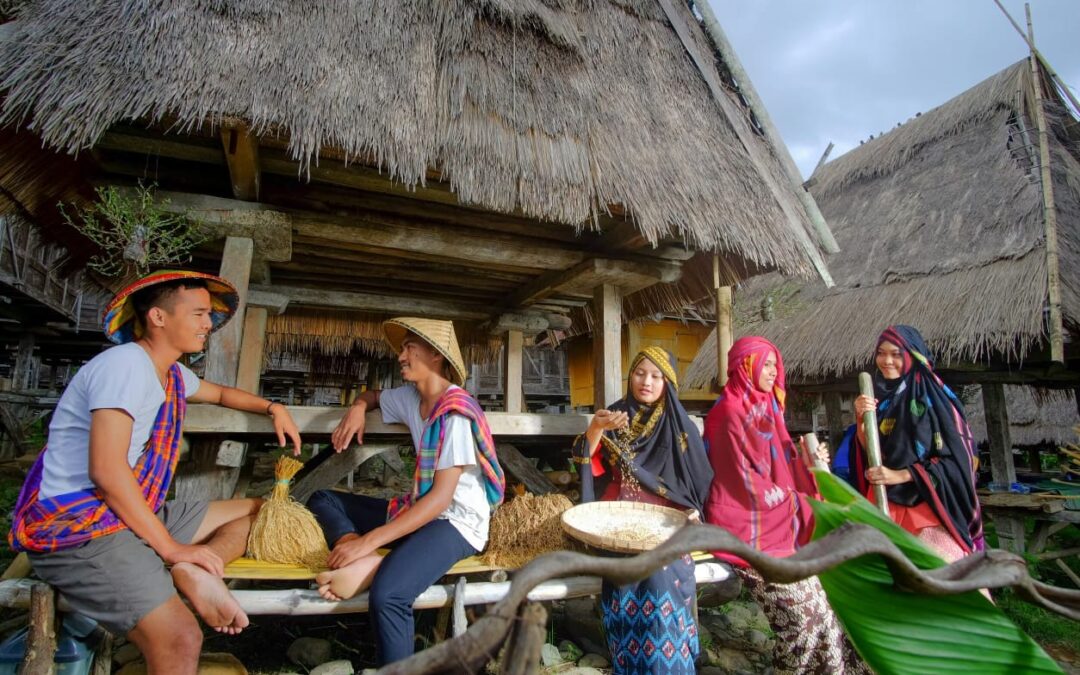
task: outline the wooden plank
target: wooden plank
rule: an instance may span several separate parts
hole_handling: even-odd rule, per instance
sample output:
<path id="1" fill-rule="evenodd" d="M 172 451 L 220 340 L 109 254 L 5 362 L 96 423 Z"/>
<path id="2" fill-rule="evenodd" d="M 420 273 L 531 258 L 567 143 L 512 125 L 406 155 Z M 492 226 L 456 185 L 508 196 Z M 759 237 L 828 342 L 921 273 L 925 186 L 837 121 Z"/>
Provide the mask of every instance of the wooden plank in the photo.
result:
<path id="1" fill-rule="evenodd" d="M 550 494 L 557 491 L 556 486 L 549 480 L 545 474 L 541 471 L 515 447 L 508 443 L 496 443 L 496 451 L 499 461 L 505 472 L 524 485 L 529 492 L 538 495 Z"/>
<path id="2" fill-rule="evenodd" d="M 268 311 L 263 307 L 255 307 L 249 305 L 245 315 L 236 384 L 237 388 L 258 395 L 260 390 L 260 380 L 262 371 L 266 328 Z"/>
<path id="3" fill-rule="evenodd" d="M 486 417 L 493 434 L 497 436 L 575 436 L 585 431 L 592 415 L 571 413 L 565 414 L 546 414 L 487 412 Z M 271 419 L 261 414 L 244 412 L 207 404 L 193 404 L 188 406 L 184 422 L 184 434 L 273 434 Z M 339 406 L 290 406 L 289 409 L 302 434 L 315 436 L 330 435 L 348 408 Z M 367 414 L 365 436 L 395 436 L 408 437 L 408 429 L 403 425 L 390 425 L 383 423 L 381 413 L 374 411 Z"/>
<path id="4" fill-rule="evenodd" d="M 354 443 L 343 451 L 329 455 L 312 469 L 301 474 L 295 481 L 290 490 L 290 495 L 303 504 L 316 490 L 329 489 L 338 484 L 346 475 L 350 474 L 359 466 L 370 459 L 384 453 L 397 453 L 399 444 L 395 443 L 366 443 L 360 446 Z"/>
<path id="5" fill-rule="evenodd" d="M 592 311 L 594 319 L 592 336 L 593 346 L 594 382 L 594 409 L 600 409 L 614 402 L 622 397 L 621 389 L 622 361 L 621 357 L 622 303 L 621 295 L 616 287 L 609 285 L 602 285 L 595 289 Z"/>
<path id="6" fill-rule="evenodd" d="M 505 342 L 504 394 L 505 400 L 505 413 L 520 413 L 524 411 L 522 381 L 523 355 L 523 334 L 521 330 L 508 330 Z"/>
<path id="7" fill-rule="evenodd" d="M 251 287 L 253 291 L 278 294 L 287 297 L 291 305 L 337 308 L 354 311 L 397 313 L 407 311 L 412 315 L 444 319 L 482 319 L 490 316 L 490 310 L 480 305 L 471 305 L 419 298 L 412 296 L 388 295 L 365 293 L 357 293 L 291 286 L 256 286 Z"/>
<path id="8" fill-rule="evenodd" d="M 249 126 L 241 120 L 231 120 L 223 124 L 220 131 L 231 182 L 232 193 L 237 199 L 247 201 L 257 201 L 259 197 L 261 174 L 259 164 L 259 142 L 257 137 L 252 134 Z"/>
<path id="9" fill-rule="evenodd" d="M 462 281 L 461 277 L 467 275 L 473 278 L 470 283 L 512 285 L 524 283 L 535 276 L 535 271 L 526 269 L 516 272 L 492 269 L 488 266 L 470 265 L 469 260 L 458 263 L 447 261 L 437 262 L 413 260 L 409 264 L 408 269 L 430 273 L 442 273 L 451 278 L 456 278 L 458 283 Z M 400 257 L 384 257 L 333 246 L 322 246 L 297 242 L 293 248 L 294 254 L 305 259 L 320 259 L 335 260 L 344 263 L 358 263 L 371 273 L 380 274 L 387 272 L 393 272 L 402 268 Z"/>
<path id="10" fill-rule="evenodd" d="M 506 305 L 512 307 L 524 306 L 553 295 L 564 294 L 588 294 L 596 287 L 606 284 L 615 286 L 623 295 L 628 294 L 660 282 L 673 282 L 678 280 L 681 274 L 681 266 L 678 262 L 634 260 L 616 260 L 601 258 L 590 258 L 569 269 L 557 269 L 547 273 L 525 285 L 510 297 Z"/>

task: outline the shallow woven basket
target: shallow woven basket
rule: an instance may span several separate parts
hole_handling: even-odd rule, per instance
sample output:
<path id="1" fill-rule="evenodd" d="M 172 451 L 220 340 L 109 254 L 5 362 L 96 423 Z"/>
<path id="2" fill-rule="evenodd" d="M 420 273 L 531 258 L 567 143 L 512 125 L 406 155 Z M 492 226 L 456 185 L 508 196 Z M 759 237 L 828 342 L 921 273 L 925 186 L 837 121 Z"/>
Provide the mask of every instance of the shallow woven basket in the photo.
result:
<path id="1" fill-rule="evenodd" d="M 664 542 L 688 522 L 688 515 L 682 511 L 673 508 L 644 503 L 620 501 L 599 501 L 576 505 L 562 514 L 562 527 L 570 536 L 591 546 L 618 553 L 638 553 L 652 549 Z"/>

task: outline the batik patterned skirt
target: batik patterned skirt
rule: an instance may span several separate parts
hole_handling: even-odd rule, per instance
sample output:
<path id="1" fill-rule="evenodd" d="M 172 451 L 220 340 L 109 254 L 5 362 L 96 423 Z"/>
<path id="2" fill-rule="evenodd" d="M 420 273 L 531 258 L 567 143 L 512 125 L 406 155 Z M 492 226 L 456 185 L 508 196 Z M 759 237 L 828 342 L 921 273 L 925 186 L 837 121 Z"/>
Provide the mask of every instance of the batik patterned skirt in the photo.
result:
<path id="1" fill-rule="evenodd" d="M 692 674 L 696 672 L 694 663 L 699 653 L 698 631 L 694 618 L 694 602 L 696 594 L 695 564 L 688 554 L 668 565 L 642 581 L 617 588 L 605 580 L 602 590 L 603 623 L 612 659 L 613 672 L 618 675 L 655 674 Z"/>

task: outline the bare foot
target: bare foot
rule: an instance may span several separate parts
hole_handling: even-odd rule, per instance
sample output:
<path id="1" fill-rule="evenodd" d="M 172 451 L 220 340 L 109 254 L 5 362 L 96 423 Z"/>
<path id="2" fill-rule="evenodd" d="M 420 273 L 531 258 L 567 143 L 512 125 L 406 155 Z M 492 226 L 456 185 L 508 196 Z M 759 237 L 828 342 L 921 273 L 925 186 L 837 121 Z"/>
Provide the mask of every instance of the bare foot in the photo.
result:
<path id="1" fill-rule="evenodd" d="M 200 567 L 191 563 L 178 563 L 172 566 L 172 576 L 175 584 L 183 596 L 189 600 L 198 614 L 207 624 L 219 632 L 232 635 L 237 634 L 249 625 L 249 620 L 221 579 L 212 575 Z"/>
<path id="2" fill-rule="evenodd" d="M 316 577 L 316 581 L 319 585 L 319 594 L 325 599 L 332 601 L 339 601 L 350 598 L 369 587 L 378 568 L 383 559 L 381 555 L 376 554 L 364 557 L 344 567 L 319 573 Z"/>

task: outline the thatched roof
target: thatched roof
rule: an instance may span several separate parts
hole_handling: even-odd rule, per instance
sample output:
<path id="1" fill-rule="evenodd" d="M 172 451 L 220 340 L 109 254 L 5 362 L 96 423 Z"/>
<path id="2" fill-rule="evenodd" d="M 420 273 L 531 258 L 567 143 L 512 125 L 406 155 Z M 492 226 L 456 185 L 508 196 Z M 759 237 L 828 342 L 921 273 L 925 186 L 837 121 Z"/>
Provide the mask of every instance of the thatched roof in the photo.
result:
<path id="1" fill-rule="evenodd" d="M 866 366 L 879 332 L 889 324 L 906 323 L 919 327 L 942 364 L 984 361 L 992 357 L 1015 365 L 1045 341 L 1044 309 L 1047 293 L 1042 202 L 1032 102 L 1023 93 L 1031 91 L 1031 68 L 1026 60 L 1009 67 L 957 97 L 830 162 L 812 177 L 812 190 L 842 250 L 826 259 L 837 286 L 827 290 L 819 284 L 794 282 L 772 274 L 753 279 L 738 290 L 735 300 L 739 313 L 736 333 L 765 335 L 779 345 L 789 371 L 799 379 L 828 380 Z M 1063 313 L 1067 330 L 1080 326 L 1080 149 L 1068 136 L 1070 118 L 1056 95 L 1044 104 L 1051 127 L 1050 150 L 1057 214 Z M 716 376 L 715 338 L 709 338 L 688 371 L 689 386 L 702 386 Z M 771 304 L 772 321 L 761 321 L 761 303 Z"/>
<path id="2" fill-rule="evenodd" d="M 435 3 L 388 3 L 356 0 L 304 3 L 290 0 L 120 3 L 103 0 L 40 0 L 28 3 L 0 43 L 0 123 L 26 125 L 50 145 L 73 152 L 93 146 L 109 128 L 124 121 L 171 126 L 176 133 L 194 132 L 233 117 L 247 120 L 262 137 L 283 139 L 302 171 L 327 157 L 376 166 L 394 181 L 417 187 L 433 177 L 449 182 L 460 203 L 590 229 L 619 204 L 651 243 L 674 235 L 695 249 L 727 251 L 750 266 L 808 274 L 810 253 L 800 241 L 812 229 L 800 204 L 787 217 L 732 126 L 752 127 L 749 113 L 732 120 L 720 109 L 659 4 L 653 0 L 568 1 L 540 0 L 453 0 Z M 771 142 L 753 130 L 773 183 L 791 190 Z M 686 14 L 696 48 L 711 56 L 715 50 L 685 3 L 672 3 Z M 736 93 L 726 92 L 738 109 L 745 111 Z M 735 91 L 721 64 L 717 74 Z"/>
<path id="3" fill-rule="evenodd" d="M 1004 388 L 1010 426 L 1010 438 L 1014 446 L 1031 446 L 1046 444 L 1060 446 L 1078 441 L 1075 429 L 1080 422 L 1074 392 L 1067 391 L 1040 392 L 1032 387 L 1008 385 Z M 976 443 L 982 443 L 988 440 L 981 396 L 976 396 L 971 404 L 967 406 L 965 412 Z"/>

